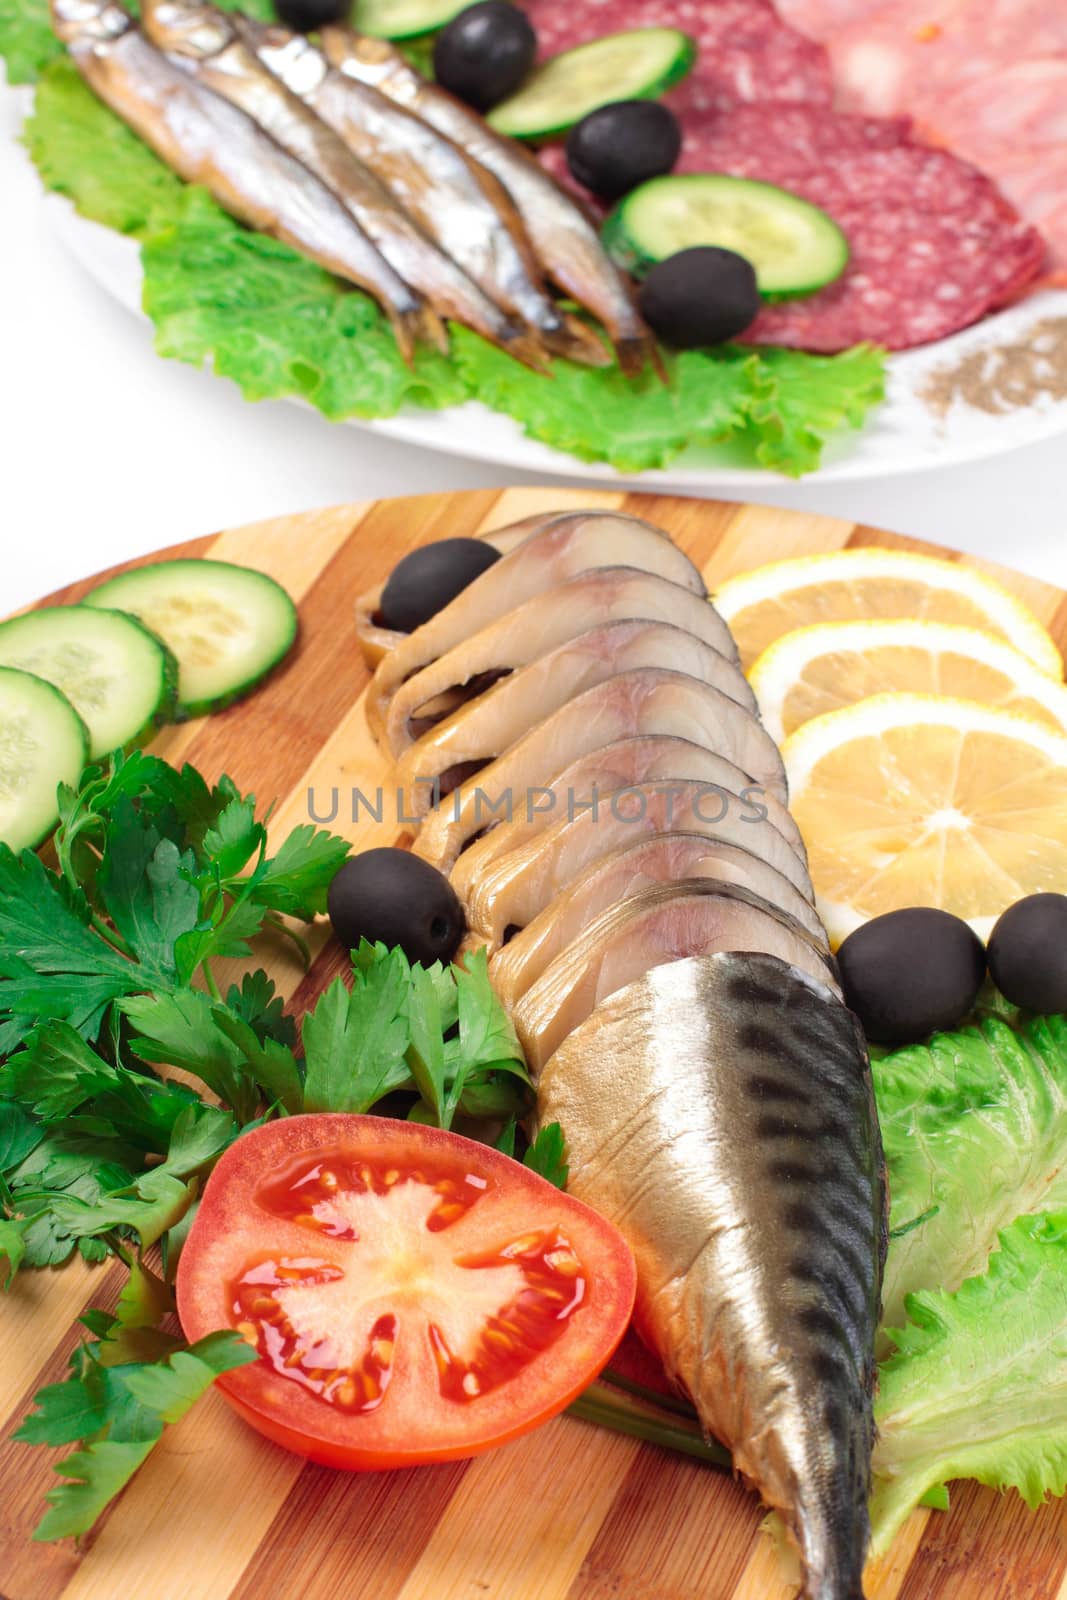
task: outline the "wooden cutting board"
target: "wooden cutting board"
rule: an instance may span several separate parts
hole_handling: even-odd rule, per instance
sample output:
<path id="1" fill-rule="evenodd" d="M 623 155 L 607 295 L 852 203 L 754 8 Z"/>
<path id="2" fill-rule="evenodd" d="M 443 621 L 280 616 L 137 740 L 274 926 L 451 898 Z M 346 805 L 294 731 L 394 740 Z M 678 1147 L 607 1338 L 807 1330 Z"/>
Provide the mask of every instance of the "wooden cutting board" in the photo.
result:
<path id="1" fill-rule="evenodd" d="M 384 1475 L 349 1475 L 303 1463 L 249 1431 L 213 1393 L 172 1430 L 103 1524 L 88 1550 L 30 1543 L 57 1453 L 9 1442 L 37 1387 L 61 1378 L 86 1305 L 113 1305 L 122 1274 L 74 1262 L 56 1271 L 22 1274 L 0 1307 L 0 1600 L 373 1600 L 788 1600 L 755 1498 L 720 1473 L 565 1417 L 477 1461 Z M 164 731 L 153 747 L 172 760 L 191 760 L 214 779 L 223 769 L 265 805 L 275 798 L 274 836 L 313 815 L 363 845 L 389 837 L 387 825 L 351 821 L 353 785 L 367 793 L 387 776 L 364 727 L 361 698 L 367 679 L 352 629 L 352 602 L 417 542 L 499 526 L 535 511 L 590 506 L 627 509 L 664 526 L 703 569 L 709 585 L 769 560 L 855 545 L 928 546 L 848 522 L 755 506 L 565 489 L 477 491 L 362 504 L 277 519 L 190 542 L 166 553 L 224 558 L 268 571 L 287 587 L 301 606 L 301 641 L 290 661 L 259 693 L 219 716 Z M 1067 1600 L 1067 1500 L 1030 1513 L 1018 1498 L 960 1485 L 948 1513 L 914 1513 L 888 1560 L 870 1578 L 867 1600 Z M 341 964 L 319 928 L 316 962 L 307 978 L 278 950 L 264 960 L 298 1008 L 311 1002 Z M 991 572 L 1029 604 L 1067 648 L 1067 595 L 1035 580 L 936 550 Z M 61 590 L 52 601 L 76 601 L 90 581 Z"/>

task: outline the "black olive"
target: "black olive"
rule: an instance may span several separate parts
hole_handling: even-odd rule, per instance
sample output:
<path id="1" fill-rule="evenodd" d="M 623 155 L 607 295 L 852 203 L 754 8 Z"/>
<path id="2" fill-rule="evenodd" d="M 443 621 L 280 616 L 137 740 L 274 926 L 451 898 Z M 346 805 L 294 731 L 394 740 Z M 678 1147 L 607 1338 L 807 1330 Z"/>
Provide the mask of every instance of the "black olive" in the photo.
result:
<path id="1" fill-rule="evenodd" d="M 441 610 L 476 578 L 499 559 L 500 552 L 484 540 L 465 538 L 450 538 L 416 548 L 398 563 L 384 586 L 379 611 L 382 623 L 388 628 L 403 632 L 411 632 Z"/>
<path id="2" fill-rule="evenodd" d="M 439 32 L 434 44 L 433 65 L 437 83 L 479 111 L 489 110 L 516 90 L 532 67 L 537 51 L 537 36 L 526 14 L 507 0 L 481 0 L 461 12 Z"/>
<path id="3" fill-rule="evenodd" d="M 1029 1011 L 1048 1014 L 1067 1012 L 1067 896 L 1057 893 L 1039 893 L 1021 899 L 1002 914 L 995 925 L 988 943 L 989 970 L 994 983 L 1007 1000 Z"/>
<path id="4" fill-rule="evenodd" d="M 918 907 L 889 912 L 861 926 L 842 943 L 837 956 L 845 998 L 871 1040 L 885 1045 L 916 1042 L 934 1031 L 956 1027 L 972 1009 L 985 974 L 986 956 L 982 943 L 965 921 L 936 908 Z"/>
<path id="5" fill-rule="evenodd" d="M 347 20 L 349 9 L 348 0 L 275 0 L 275 10 L 280 21 L 292 31 L 305 34 L 317 31 L 322 27 Z"/>
<path id="6" fill-rule="evenodd" d="M 362 939 L 401 947 L 410 961 L 429 965 L 435 961 L 450 962 L 465 932 L 465 917 L 459 900 L 447 879 L 427 862 L 403 849 L 375 848 L 349 858 L 335 876 L 328 891 L 328 912 L 335 934 L 344 946 L 354 950 Z"/>
<path id="7" fill-rule="evenodd" d="M 678 158 L 682 143 L 682 132 L 677 118 L 667 107 L 656 101 L 633 100 L 609 103 L 591 112 L 573 127 L 568 136 L 565 149 L 568 166 L 576 180 L 606 200 L 615 200 L 647 180 L 670 172 Z"/>
<path id="8" fill-rule="evenodd" d="M 653 265 L 639 290 L 639 304 L 645 320 L 666 344 L 679 348 L 696 348 L 716 345 L 734 337 L 753 323 L 761 304 L 754 267 L 744 256 L 717 246 L 697 246 L 677 253 Z"/>

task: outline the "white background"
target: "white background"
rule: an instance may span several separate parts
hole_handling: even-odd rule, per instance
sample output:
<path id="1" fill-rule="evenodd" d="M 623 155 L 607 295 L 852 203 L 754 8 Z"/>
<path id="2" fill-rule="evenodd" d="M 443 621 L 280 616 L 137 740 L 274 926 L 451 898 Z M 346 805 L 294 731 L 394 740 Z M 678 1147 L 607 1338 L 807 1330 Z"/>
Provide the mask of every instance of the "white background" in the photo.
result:
<path id="1" fill-rule="evenodd" d="M 280 402 L 248 405 L 230 383 L 154 355 L 149 328 L 107 299 L 63 252 L 45 219 L 38 180 L 17 139 L 26 99 L 0 84 L 0 615 L 118 560 L 257 518 L 350 500 L 535 480 L 509 469 L 467 462 L 391 441 Z M 769 483 L 757 496 L 766 502 L 853 519 L 986 555 L 1067 587 L 1067 439 L 1057 439 L 971 465 L 905 477 L 834 485 Z"/>

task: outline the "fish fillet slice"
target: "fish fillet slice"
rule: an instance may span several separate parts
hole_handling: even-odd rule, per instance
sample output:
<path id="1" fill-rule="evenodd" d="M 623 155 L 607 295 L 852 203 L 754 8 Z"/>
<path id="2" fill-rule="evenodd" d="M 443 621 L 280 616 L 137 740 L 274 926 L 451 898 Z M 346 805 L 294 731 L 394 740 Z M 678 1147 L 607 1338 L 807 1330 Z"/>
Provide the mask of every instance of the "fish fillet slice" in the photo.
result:
<path id="1" fill-rule="evenodd" d="M 717 691 L 733 708 L 722 707 L 723 722 L 742 717 L 758 720 L 755 697 L 740 669 L 696 636 L 665 622 L 624 619 L 591 628 L 538 658 L 460 708 L 409 745 L 397 763 L 395 777 L 409 815 L 420 815 L 432 808 L 435 782 L 449 793 L 448 775 L 456 770 L 485 765 L 508 750 L 533 727 L 585 691 L 621 673 L 657 669 L 685 675 Z M 778 777 L 770 750 L 753 741 L 751 750 L 763 781 Z M 743 740 L 743 729 L 726 736 Z"/>
<path id="2" fill-rule="evenodd" d="M 530 1068 L 538 1071 L 561 1044 L 608 997 L 654 968 L 692 956 L 727 951 L 748 951 L 776 956 L 838 993 L 830 958 L 823 955 L 796 921 L 743 887 L 706 879 L 684 879 L 673 883 L 656 885 L 603 912 L 547 968 L 513 1008 L 513 1021 Z"/>
<path id="3" fill-rule="evenodd" d="M 386 585 L 384 581 L 359 595 L 355 605 L 355 627 L 362 654 L 368 667 L 373 671 L 384 656 L 406 640 L 411 635 L 387 627 L 380 615 L 382 595 Z M 560 513 L 555 512 L 547 514 L 534 514 L 515 523 L 475 536 L 499 551 L 503 556 L 519 545 L 532 533 L 557 518 Z"/>
<path id="4" fill-rule="evenodd" d="M 504 755 L 450 795 L 428 815 L 415 846 L 416 853 L 447 873 L 454 866 L 466 842 L 492 823 L 525 814 L 530 798 L 538 793 L 544 774 L 556 772 L 578 757 L 626 737 L 644 734 L 669 734 L 716 750 L 746 774 L 753 790 L 765 790 L 782 805 L 787 792 L 780 754 L 765 730 L 746 711 L 717 690 L 686 675 L 657 668 L 644 668 L 615 675 L 581 694 L 533 728 Z"/>
<path id="5" fill-rule="evenodd" d="M 692 781 L 721 789 L 741 799 L 752 782 L 735 764 L 691 741 L 662 734 L 623 738 L 583 755 L 546 781 L 509 822 L 501 822 L 467 846 L 451 872 L 451 882 L 462 900 L 467 897 L 482 871 L 505 854 L 524 846 L 596 795 L 605 797 L 628 785 L 659 782 Z M 758 801 L 773 826 L 789 842 L 802 865 L 806 866 L 806 852 L 800 832 L 790 812 L 766 793 Z M 424 835 L 433 824 L 434 818 L 424 827 Z"/>
<path id="6" fill-rule="evenodd" d="M 624 844 L 595 862 L 492 957 L 489 969 L 494 988 L 505 1005 L 512 1008 L 546 969 L 603 912 L 652 885 L 701 877 L 742 886 L 795 919 L 824 954 L 829 955 L 827 936 L 810 902 L 785 876 L 745 848 L 696 834 L 679 832 L 655 835 Z"/>
<path id="7" fill-rule="evenodd" d="M 448 605 L 411 634 L 380 662 L 368 691 L 367 714 L 372 733 L 379 738 L 389 700 L 396 689 L 412 675 L 534 595 L 555 586 L 580 571 L 600 566 L 628 565 L 657 574 L 702 596 L 706 593 L 700 573 L 663 531 L 638 519 L 611 512 L 584 511 L 561 514 L 538 526 L 516 547 L 474 581 Z"/>
<path id="8" fill-rule="evenodd" d="M 737 648 L 725 623 L 709 602 L 678 584 L 632 567 L 608 566 L 580 572 L 554 588 L 535 594 L 407 680 L 393 695 L 384 721 L 383 740 L 397 758 L 420 734 L 423 722 L 443 705 L 453 706 L 483 691 L 476 686 L 487 675 L 498 675 L 521 668 L 588 630 L 592 623 L 637 619 L 666 622 L 693 634 L 729 661 L 737 662 Z M 749 699 L 742 690 L 736 698 Z"/>
<path id="9" fill-rule="evenodd" d="M 547 831 L 513 851 L 502 855 L 467 883 L 464 894 L 469 928 L 496 946 L 502 943 L 509 928 L 524 928 L 593 865 L 622 846 L 670 832 L 689 832 L 748 850 L 784 876 L 812 904 L 815 896 L 805 867 L 781 833 L 750 803 L 700 782 L 669 781 L 634 785 L 604 796 L 570 816 L 564 816 Z"/>

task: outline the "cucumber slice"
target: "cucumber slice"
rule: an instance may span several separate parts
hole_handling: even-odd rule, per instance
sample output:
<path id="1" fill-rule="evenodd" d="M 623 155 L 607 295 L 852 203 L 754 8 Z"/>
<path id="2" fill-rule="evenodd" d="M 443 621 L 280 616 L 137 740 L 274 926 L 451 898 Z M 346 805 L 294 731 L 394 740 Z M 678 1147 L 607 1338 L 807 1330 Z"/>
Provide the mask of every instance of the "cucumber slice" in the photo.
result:
<path id="1" fill-rule="evenodd" d="M 357 31 L 373 37 L 393 39 L 404 39 L 426 34 L 443 26 L 471 4 L 473 0 L 356 0 L 352 14 L 352 25 Z"/>
<path id="2" fill-rule="evenodd" d="M 658 98 L 687 74 L 696 58 L 696 42 L 680 30 L 670 28 L 644 28 L 607 35 L 552 58 L 535 70 L 515 94 L 493 109 L 486 119 L 498 132 L 519 138 L 540 138 L 562 133 L 601 105 L 621 100 Z"/>
<path id="3" fill-rule="evenodd" d="M 75 785 L 89 757 L 89 731 L 65 696 L 52 684 L 25 671 L 0 666 L 0 841 L 17 850 L 36 847 L 51 833 L 58 820 L 57 787 L 62 783 Z"/>
<path id="4" fill-rule="evenodd" d="M 694 174 L 656 178 L 639 186 L 616 207 L 603 226 L 603 242 L 617 263 L 640 277 L 652 264 L 693 246 L 720 246 L 734 251 L 751 261 L 761 293 L 773 299 L 809 295 L 839 277 L 847 265 L 850 251 L 844 233 L 825 212 L 788 191 L 765 182 L 719 174 Z"/>
<path id="5" fill-rule="evenodd" d="M 273 579 L 255 570 L 213 560 L 177 559 L 139 568 L 106 581 L 85 598 L 90 607 L 131 612 L 166 643 L 177 659 L 179 668 L 177 718 L 189 717 L 223 708 L 251 690 L 289 651 L 297 634 L 297 611 L 290 597 Z"/>
<path id="6" fill-rule="evenodd" d="M 97 759 L 118 748 L 138 743 L 172 714 L 177 684 L 177 662 L 162 642 L 132 616 L 100 611 L 84 605 L 44 608 L 0 624 L 0 666 L 22 669 L 50 682 L 67 697 L 89 729 L 90 759 Z"/>

